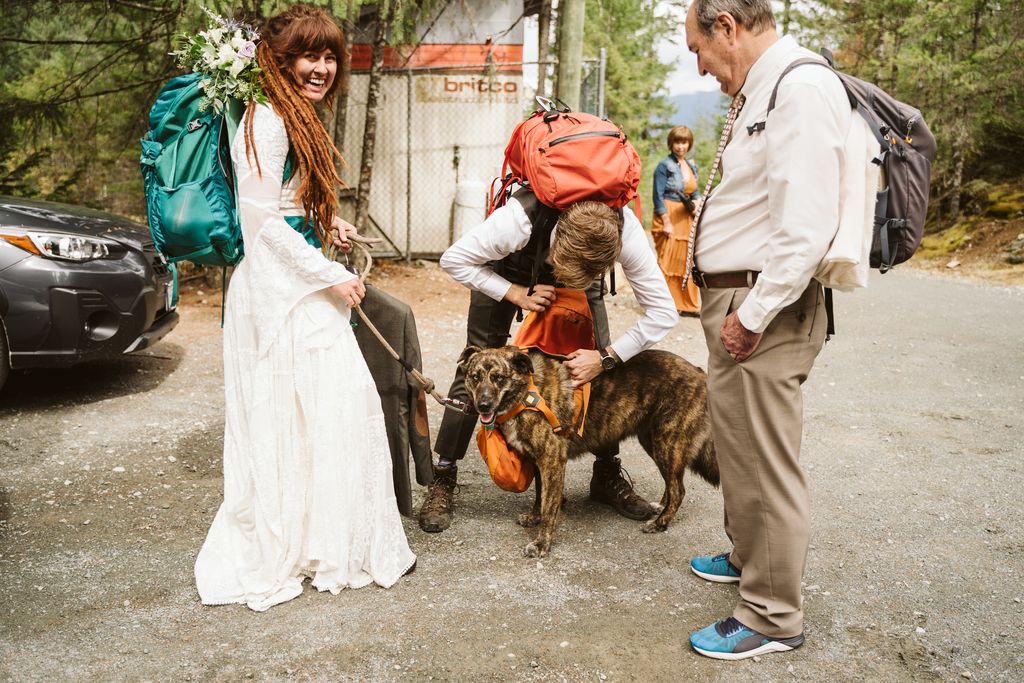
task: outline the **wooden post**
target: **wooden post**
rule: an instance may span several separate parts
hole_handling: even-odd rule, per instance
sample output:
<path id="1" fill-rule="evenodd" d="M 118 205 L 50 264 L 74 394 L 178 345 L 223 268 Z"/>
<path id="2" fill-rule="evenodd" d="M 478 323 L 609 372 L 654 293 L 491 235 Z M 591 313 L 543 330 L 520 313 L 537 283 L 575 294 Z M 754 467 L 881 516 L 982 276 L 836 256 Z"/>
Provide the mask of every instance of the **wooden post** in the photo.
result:
<path id="1" fill-rule="evenodd" d="M 547 97 L 548 63 L 550 53 L 550 30 L 552 7 L 552 0 L 542 0 L 539 12 L 538 23 L 538 75 L 537 96 Z"/>
<path id="2" fill-rule="evenodd" d="M 574 111 L 579 109 L 580 97 L 584 22 L 585 16 L 585 0 L 560 0 L 559 10 L 560 38 L 558 59 L 557 96 Z"/>

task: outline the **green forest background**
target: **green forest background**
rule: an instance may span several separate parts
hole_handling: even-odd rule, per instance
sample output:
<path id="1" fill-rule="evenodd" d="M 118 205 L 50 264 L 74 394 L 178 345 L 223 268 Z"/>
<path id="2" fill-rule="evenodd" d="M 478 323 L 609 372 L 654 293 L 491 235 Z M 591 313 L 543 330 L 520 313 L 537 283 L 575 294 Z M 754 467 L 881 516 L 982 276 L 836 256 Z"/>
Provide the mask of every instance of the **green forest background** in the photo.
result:
<path id="1" fill-rule="evenodd" d="M 147 111 L 161 85 L 175 72 L 171 53 L 177 33 L 194 31 L 206 25 L 201 5 L 226 15 L 267 16 L 290 3 L 255 0 L 199 2 L 195 0 L 0 0 L 4 20 L 0 29 L 0 193 L 84 204 L 138 217 L 144 213 L 138 158 L 138 139 L 145 133 Z M 818 1 L 776 3 L 780 31 L 793 34 L 808 48 L 830 47 L 842 69 L 876 83 L 895 96 L 920 108 L 938 140 L 929 225 L 930 231 L 951 230 L 962 237 L 981 219 L 1020 219 L 1024 210 L 1024 16 L 1018 3 L 965 0 L 914 0 Z M 668 3 L 648 0 L 587 0 L 583 56 L 595 57 L 602 46 L 608 50 L 606 96 L 608 116 L 624 128 L 641 152 L 646 170 L 642 195 L 648 197 L 650 172 L 664 152 L 664 137 L 672 112 L 664 85 L 672 66 L 658 62 L 657 46 L 663 39 L 684 40 L 682 23 L 686 2 L 666 13 Z M 415 25 L 451 0 L 384 0 L 375 6 L 355 0 L 312 0 L 350 23 L 373 7 L 386 11 L 390 42 L 408 44 Z M 696 159 L 703 169 L 708 169 L 718 132 L 712 121 L 697 131 Z M 550 12 L 550 1 L 526 3 Z M 557 26 L 557 8 L 550 19 Z"/>

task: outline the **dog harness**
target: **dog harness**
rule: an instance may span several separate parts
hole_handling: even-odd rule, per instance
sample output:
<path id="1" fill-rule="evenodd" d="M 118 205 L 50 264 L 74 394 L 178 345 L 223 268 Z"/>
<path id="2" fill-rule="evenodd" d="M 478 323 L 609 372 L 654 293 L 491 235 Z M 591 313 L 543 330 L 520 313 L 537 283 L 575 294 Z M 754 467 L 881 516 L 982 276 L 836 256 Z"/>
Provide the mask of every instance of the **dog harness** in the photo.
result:
<path id="1" fill-rule="evenodd" d="M 581 387 L 574 389 L 573 396 L 574 407 L 573 414 L 573 420 L 571 424 L 562 424 L 541 395 L 531 372 L 526 398 L 518 405 L 508 411 L 497 416 L 492 426 L 502 424 L 525 411 L 533 411 L 540 412 L 547 420 L 557 435 L 581 441 L 590 397 L 591 385 L 589 381 Z"/>

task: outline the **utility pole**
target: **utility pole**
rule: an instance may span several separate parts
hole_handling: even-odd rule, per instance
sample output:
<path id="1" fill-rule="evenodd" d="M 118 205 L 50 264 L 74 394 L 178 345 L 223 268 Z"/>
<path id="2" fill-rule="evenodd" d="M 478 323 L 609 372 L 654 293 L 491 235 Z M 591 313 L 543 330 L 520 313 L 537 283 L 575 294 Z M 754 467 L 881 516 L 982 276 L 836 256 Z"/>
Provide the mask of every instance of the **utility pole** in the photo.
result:
<path id="1" fill-rule="evenodd" d="M 547 97 L 547 89 L 548 61 L 550 53 L 550 38 L 552 7 L 552 0 L 541 0 L 538 25 L 538 77 L 537 96 Z"/>
<path id="2" fill-rule="evenodd" d="M 583 37 L 586 0 L 559 0 L 560 37 L 558 63 L 557 96 L 574 111 L 579 109 L 581 80 Z"/>

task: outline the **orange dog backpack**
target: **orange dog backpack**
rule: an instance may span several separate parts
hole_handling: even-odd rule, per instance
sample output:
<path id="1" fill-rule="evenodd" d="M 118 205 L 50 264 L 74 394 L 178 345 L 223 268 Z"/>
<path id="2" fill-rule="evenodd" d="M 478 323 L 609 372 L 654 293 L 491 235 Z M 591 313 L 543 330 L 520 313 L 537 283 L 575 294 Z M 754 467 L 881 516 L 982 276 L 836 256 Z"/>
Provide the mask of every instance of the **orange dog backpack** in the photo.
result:
<path id="1" fill-rule="evenodd" d="M 477 434 L 477 445 L 480 453 L 487 466 L 492 479 L 498 487 L 509 492 L 522 493 L 528 489 L 535 475 L 535 464 L 530 460 L 524 459 L 509 447 L 501 432 L 493 424 L 487 426 L 481 425 Z"/>
<path id="2" fill-rule="evenodd" d="M 520 327 L 512 343 L 524 349 L 535 348 L 548 355 L 563 358 L 577 349 L 594 349 L 596 345 L 592 317 L 585 292 L 557 287 L 555 300 L 545 311 L 529 313 Z M 496 419 L 495 423 L 480 427 L 477 434 L 477 446 L 495 484 L 507 491 L 521 493 L 529 487 L 535 475 L 534 462 L 524 459 L 509 447 L 497 426 L 522 410 L 540 410 L 558 431 L 564 430 L 544 403 L 531 379 L 527 400 L 523 405 Z M 573 398 L 577 401 L 576 413 L 578 424 L 572 426 L 582 429 L 589 393 L 589 384 L 583 391 L 577 389 Z"/>
<path id="3" fill-rule="evenodd" d="M 497 194 L 491 193 L 488 214 L 504 204 L 513 184 L 528 185 L 541 203 L 561 211 L 576 201 L 600 201 L 614 208 L 621 208 L 636 198 L 641 175 L 640 158 L 622 130 L 610 121 L 585 113 L 556 108 L 549 99 L 538 97 L 539 109 L 515 128 L 507 145 L 502 169 L 501 188 Z"/>
<path id="4" fill-rule="evenodd" d="M 514 339 L 511 344 L 524 349 L 535 348 L 547 355 L 563 358 L 578 349 L 596 349 L 593 320 L 586 294 L 582 291 L 565 288 L 555 288 L 555 301 L 544 311 L 532 311 L 527 314 Z"/>

